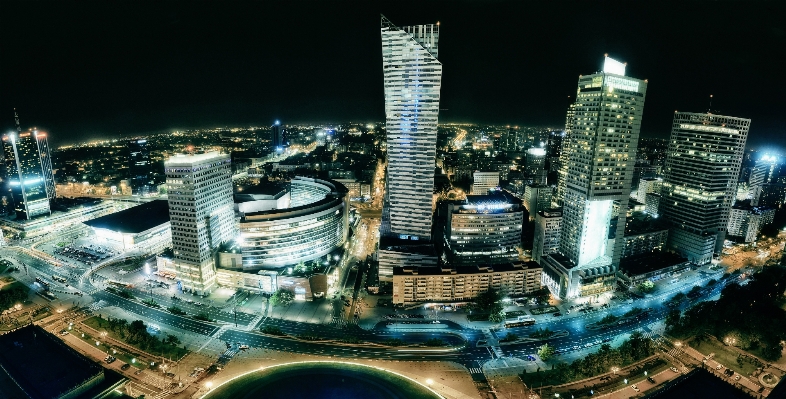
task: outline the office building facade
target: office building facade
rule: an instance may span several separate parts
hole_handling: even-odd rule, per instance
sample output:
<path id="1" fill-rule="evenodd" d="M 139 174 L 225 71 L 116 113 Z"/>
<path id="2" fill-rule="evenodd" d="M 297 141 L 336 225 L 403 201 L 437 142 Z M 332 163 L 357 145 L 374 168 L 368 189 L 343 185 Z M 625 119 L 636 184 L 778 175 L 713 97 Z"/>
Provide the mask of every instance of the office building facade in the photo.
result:
<path id="1" fill-rule="evenodd" d="M 611 225 L 613 203 L 617 202 L 620 209 L 627 209 L 631 182 L 647 86 L 647 82 L 625 76 L 625 65 L 606 56 L 603 71 L 594 74 L 579 77 L 573 120 L 571 124 L 566 157 L 566 166 L 560 246 L 562 256 L 550 255 L 544 257 L 544 276 L 561 276 L 566 279 L 548 281 L 551 292 L 561 298 L 595 295 L 613 290 L 616 271 L 622 251 L 623 240 L 616 239 L 613 246 L 608 245 L 609 236 L 623 237 L 626 219 L 622 211 L 615 224 Z M 549 266 L 571 273 L 545 273 Z"/>
<path id="2" fill-rule="evenodd" d="M 562 219 L 562 210 L 558 208 L 556 209 L 549 209 L 538 212 L 535 217 L 535 225 L 532 254 L 532 259 L 540 265 L 543 255 L 555 253 L 559 250 L 560 234 Z"/>
<path id="3" fill-rule="evenodd" d="M 546 170 L 546 148 L 540 147 L 534 147 L 528 149 L 525 156 L 525 171 L 528 177 L 532 179 L 533 184 L 543 185 L 547 184 L 547 178 L 548 170 Z"/>
<path id="4" fill-rule="evenodd" d="M 524 187 L 523 203 L 528 211 L 530 221 L 534 220 L 536 215 L 541 211 L 545 209 L 551 208 L 554 189 L 553 187 L 544 185 L 528 185 Z"/>
<path id="5" fill-rule="evenodd" d="M 129 153 L 128 168 L 129 166 L 129 177 L 131 182 L 133 194 L 144 196 L 149 195 L 153 191 L 152 176 L 152 166 L 150 158 L 150 150 L 146 139 L 135 139 L 127 141 L 127 146 Z"/>
<path id="6" fill-rule="evenodd" d="M 384 205 L 388 210 L 385 215 L 388 219 L 390 233 L 402 239 L 417 240 L 431 240 L 432 201 L 442 69 L 442 65 L 438 59 L 439 24 L 397 27 L 383 16 L 381 30 L 388 160 L 386 186 L 386 200 Z"/>
<path id="7" fill-rule="evenodd" d="M 719 255 L 723 247 L 731 207 L 735 198 L 737 183 L 751 120 L 749 119 L 703 113 L 676 112 L 674 117 L 665 166 L 659 213 L 668 219 L 672 227 L 669 237 L 669 247 L 696 264 L 705 264 L 711 261 L 714 253 Z"/>
<path id="8" fill-rule="evenodd" d="M 27 132 L 4 135 L 2 139 L 5 173 L 5 180 L 10 197 L 17 219 L 27 220 L 40 215 L 51 215 L 50 201 L 56 197 L 54 178 L 50 153 L 46 133 L 36 130 L 32 130 Z"/>
<path id="9" fill-rule="evenodd" d="M 215 255 L 220 245 L 235 238 L 237 230 L 233 204 L 230 155 L 216 152 L 192 155 L 176 154 L 165 162 L 172 241 L 175 271 L 183 290 L 203 294 L 211 291 L 216 285 Z"/>
<path id="10" fill-rule="evenodd" d="M 451 264 L 460 265 L 494 264 L 518 261 L 521 248 L 521 235 L 523 223 L 523 211 L 519 202 L 510 195 L 497 194 L 493 195 L 470 196 L 461 204 L 448 204 L 447 218 L 444 231 L 446 254 Z"/>
<path id="11" fill-rule="evenodd" d="M 475 171 L 473 174 L 473 182 L 471 192 L 472 195 L 485 195 L 489 194 L 489 190 L 493 190 L 499 187 L 500 177 L 500 172 L 493 172 Z"/>

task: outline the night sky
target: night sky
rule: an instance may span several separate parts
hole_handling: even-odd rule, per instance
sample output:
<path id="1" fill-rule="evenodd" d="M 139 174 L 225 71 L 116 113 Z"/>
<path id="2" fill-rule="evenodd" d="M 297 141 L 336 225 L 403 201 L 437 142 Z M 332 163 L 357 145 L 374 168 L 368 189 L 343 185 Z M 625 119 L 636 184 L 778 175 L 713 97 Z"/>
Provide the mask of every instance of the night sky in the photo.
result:
<path id="1" fill-rule="evenodd" d="M 668 137 L 674 110 L 706 112 L 710 93 L 714 95 L 712 109 L 722 114 L 752 118 L 750 146 L 778 145 L 786 154 L 786 2 L 619 2 L 402 2 L 150 2 L 1 2 L 0 9 L 0 130 L 13 130 L 13 108 L 18 107 L 23 128 L 35 126 L 48 130 L 54 145 L 101 137 L 108 138 L 177 128 L 266 125 L 277 119 L 288 122 L 382 121 L 384 117 L 379 18 L 381 12 L 399 26 L 440 22 L 440 59 L 444 67 L 440 121 L 564 127 L 565 110 L 575 92 L 578 75 L 599 71 L 604 53 L 628 63 L 628 76 L 649 80 L 642 130 L 642 137 Z"/>

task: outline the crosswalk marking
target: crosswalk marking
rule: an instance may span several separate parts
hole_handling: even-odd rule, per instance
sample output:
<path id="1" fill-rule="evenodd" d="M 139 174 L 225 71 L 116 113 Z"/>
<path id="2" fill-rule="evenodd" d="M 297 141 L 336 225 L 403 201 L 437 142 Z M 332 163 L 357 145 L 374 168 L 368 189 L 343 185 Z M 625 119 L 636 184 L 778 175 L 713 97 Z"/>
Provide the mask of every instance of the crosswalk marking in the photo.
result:
<path id="1" fill-rule="evenodd" d="M 469 368 L 470 373 L 473 374 L 483 374 L 482 369 L 478 368 Z"/>

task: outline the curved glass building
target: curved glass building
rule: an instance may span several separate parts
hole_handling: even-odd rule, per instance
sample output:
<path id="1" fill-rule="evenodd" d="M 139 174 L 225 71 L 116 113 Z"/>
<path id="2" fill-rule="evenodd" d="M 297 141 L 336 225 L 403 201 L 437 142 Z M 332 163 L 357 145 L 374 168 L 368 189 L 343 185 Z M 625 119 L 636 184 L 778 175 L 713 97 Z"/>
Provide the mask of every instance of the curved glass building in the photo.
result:
<path id="1" fill-rule="evenodd" d="M 240 234 L 236 241 L 242 253 L 242 269 L 246 271 L 279 268 L 313 260 L 328 254 L 345 243 L 348 235 L 348 201 L 346 188 L 339 183 L 331 180 L 323 180 L 297 177 L 291 181 L 291 207 L 285 208 L 240 214 Z"/>

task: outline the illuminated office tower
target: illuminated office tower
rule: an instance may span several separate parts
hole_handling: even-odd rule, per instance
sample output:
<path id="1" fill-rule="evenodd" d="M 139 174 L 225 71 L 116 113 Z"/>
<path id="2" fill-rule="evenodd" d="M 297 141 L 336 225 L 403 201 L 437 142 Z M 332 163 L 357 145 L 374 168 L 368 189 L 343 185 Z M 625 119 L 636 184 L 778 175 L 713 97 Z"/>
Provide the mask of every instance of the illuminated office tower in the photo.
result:
<path id="1" fill-rule="evenodd" d="M 432 211 L 432 201 L 442 67 L 438 57 L 439 24 L 397 27 L 383 16 L 381 30 L 388 159 L 387 182 L 387 200 L 385 206 L 389 208 L 390 226 L 391 233 L 404 239 L 427 240 L 431 239 Z"/>
<path id="2" fill-rule="evenodd" d="M 659 213 L 670 221 L 672 228 L 669 235 L 669 246 L 695 264 L 709 263 L 714 253 L 720 253 L 723 247 L 731 207 L 734 201 L 737 183 L 751 119 L 700 113 L 677 112 L 674 117 L 665 166 Z"/>
<path id="3" fill-rule="evenodd" d="M 548 171 L 545 169 L 546 153 L 546 149 L 542 147 L 534 147 L 528 149 L 526 153 L 526 158 L 525 169 L 527 176 L 532 179 L 532 184 L 543 185 L 547 184 L 547 175 Z"/>
<path id="4" fill-rule="evenodd" d="M 46 133 L 36 130 L 32 130 L 24 133 L 13 133 L 3 136 L 2 143 L 7 186 L 10 190 L 17 218 L 25 220 L 40 215 L 50 215 L 50 200 L 56 197 L 50 153 L 47 140 Z"/>
<path id="5" fill-rule="evenodd" d="M 559 253 L 543 256 L 543 283 L 556 295 L 562 298 L 595 295 L 612 290 L 615 285 L 626 219 L 623 213 L 612 223 L 612 209 L 615 201 L 619 203 L 619 209 L 627 209 L 628 200 L 647 85 L 644 81 L 625 76 L 625 65 L 606 56 L 603 71 L 579 77 L 576 100 L 572 109 L 574 113 L 568 136 L 569 150 L 563 152 L 565 160 L 563 211 Z M 612 244 L 609 240 L 610 236 L 618 237 Z"/>
<path id="6" fill-rule="evenodd" d="M 237 229 L 234 216 L 230 156 L 216 152 L 192 155 L 176 154 L 165 162 L 165 168 L 173 248 L 175 261 L 174 267 L 183 290 L 203 294 L 212 290 L 216 285 L 215 254 L 220 244 L 235 238 Z"/>
<path id="7" fill-rule="evenodd" d="M 566 189 L 568 169 L 568 161 L 572 143 L 570 139 L 575 117 L 575 103 L 569 106 L 566 113 L 566 117 L 565 130 L 559 142 L 557 176 L 557 188 L 555 192 L 555 202 L 561 206 L 564 199 L 564 194 Z"/>
<path id="8" fill-rule="evenodd" d="M 438 59 L 439 24 L 397 27 L 382 15 L 381 22 L 381 31 L 387 142 L 387 154 L 386 187 L 380 231 L 381 235 L 378 254 L 379 264 L 379 281 L 393 282 L 393 267 L 410 266 L 437 266 L 438 259 L 431 241 L 433 189 L 442 65 Z"/>
<path id="9" fill-rule="evenodd" d="M 129 172 L 129 178 L 131 182 L 133 194 L 145 196 L 149 195 L 152 189 L 151 179 L 152 177 L 152 165 L 150 159 L 150 153 L 148 143 L 146 139 L 132 139 L 127 142 L 127 147 L 129 151 L 129 158 L 128 162 Z"/>
<path id="10" fill-rule="evenodd" d="M 284 152 L 288 146 L 288 142 L 286 138 L 286 134 L 284 128 L 281 124 L 277 119 L 271 127 L 271 153 L 275 154 Z"/>

